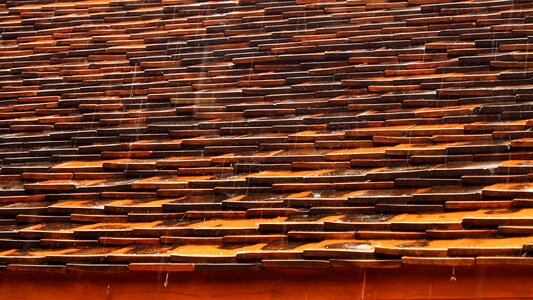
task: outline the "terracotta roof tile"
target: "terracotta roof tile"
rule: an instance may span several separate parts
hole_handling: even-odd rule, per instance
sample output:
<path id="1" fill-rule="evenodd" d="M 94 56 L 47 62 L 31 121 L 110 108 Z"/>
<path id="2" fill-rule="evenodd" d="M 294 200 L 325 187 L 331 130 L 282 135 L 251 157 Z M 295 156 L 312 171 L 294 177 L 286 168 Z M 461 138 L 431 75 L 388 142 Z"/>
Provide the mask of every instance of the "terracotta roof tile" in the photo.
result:
<path id="1" fill-rule="evenodd" d="M 531 145 L 532 105 L 531 4 L 527 1 L 444 1 L 422 0 L 396 1 L 227 1 L 209 2 L 155 1 L 45 2 L 47 1 L 8 1 L 0 6 L 0 161 L 0 270 L 58 272 L 73 271 L 130 272 L 252 271 L 283 268 L 391 268 L 423 265 L 460 267 L 480 265 L 529 265 L 533 230 Z"/>

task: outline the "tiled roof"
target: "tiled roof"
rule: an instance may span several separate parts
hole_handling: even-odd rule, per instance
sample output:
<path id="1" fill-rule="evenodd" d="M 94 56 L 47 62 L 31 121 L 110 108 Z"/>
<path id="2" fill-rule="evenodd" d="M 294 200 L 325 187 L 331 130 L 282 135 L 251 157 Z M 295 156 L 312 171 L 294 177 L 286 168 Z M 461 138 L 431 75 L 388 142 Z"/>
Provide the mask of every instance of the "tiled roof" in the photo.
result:
<path id="1" fill-rule="evenodd" d="M 418 265 L 532 264 L 533 240 L 533 3 L 529 0 L 344 0 L 237 0 L 223 1 L 157 0 L 72 1 L 54 0 L 13 0 L 0 3 L 0 270 L 94 270 L 107 271 L 152 270 L 179 271 L 232 269 L 253 270 L 284 267 L 313 268 L 344 267 L 383 268 Z"/>

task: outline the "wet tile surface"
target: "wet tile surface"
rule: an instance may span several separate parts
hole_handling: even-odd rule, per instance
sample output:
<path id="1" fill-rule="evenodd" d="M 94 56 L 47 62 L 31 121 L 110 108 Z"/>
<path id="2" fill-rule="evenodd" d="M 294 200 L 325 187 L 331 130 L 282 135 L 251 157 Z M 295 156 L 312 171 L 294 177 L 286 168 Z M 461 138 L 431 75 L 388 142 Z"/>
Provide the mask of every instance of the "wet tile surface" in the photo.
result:
<path id="1" fill-rule="evenodd" d="M 0 9 L 0 270 L 20 270 L 121 272 L 247 270 L 289 268 L 393 268 L 405 265 L 461 266 L 530 264 L 533 251 L 533 123 L 532 4 L 528 1 L 371 1 L 241 0 L 196 2 L 184 1 L 5 1 Z"/>

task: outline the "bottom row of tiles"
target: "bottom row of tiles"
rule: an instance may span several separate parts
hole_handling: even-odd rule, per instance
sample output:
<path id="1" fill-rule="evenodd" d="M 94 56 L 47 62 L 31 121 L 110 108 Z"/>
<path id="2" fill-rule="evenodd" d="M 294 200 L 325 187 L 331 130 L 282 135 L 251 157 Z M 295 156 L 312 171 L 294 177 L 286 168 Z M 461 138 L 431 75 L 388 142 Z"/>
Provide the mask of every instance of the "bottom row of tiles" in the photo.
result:
<path id="1" fill-rule="evenodd" d="M 459 267 L 488 266 L 495 265 L 502 266 L 533 266 L 533 257 L 444 257 L 413 257 L 405 256 L 400 259 L 368 260 L 364 259 L 354 260 L 333 259 L 329 260 L 263 260 L 259 263 L 144 263 L 116 264 L 95 264 L 69 263 L 65 265 L 46 265 L 16 264 L 0 265 L 0 270 L 18 272 L 22 271 L 41 272 L 91 271 L 104 272 L 122 272 L 135 271 L 158 272 L 182 272 L 205 271 L 226 271 L 230 272 L 241 271 L 258 271 L 266 269 L 287 268 L 303 269 L 308 268 L 320 269 L 329 268 L 352 268 L 356 269 L 379 268 L 399 268 L 403 266 L 436 266 Z"/>

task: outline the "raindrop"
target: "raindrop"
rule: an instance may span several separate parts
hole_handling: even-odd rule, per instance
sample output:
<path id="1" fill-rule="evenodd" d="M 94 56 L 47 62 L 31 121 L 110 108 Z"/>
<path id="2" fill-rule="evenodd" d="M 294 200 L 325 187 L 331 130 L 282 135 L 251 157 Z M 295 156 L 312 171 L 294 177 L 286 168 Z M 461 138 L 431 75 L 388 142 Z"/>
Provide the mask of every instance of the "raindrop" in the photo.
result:
<path id="1" fill-rule="evenodd" d="M 167 271 L 165 278 L 164 285 L 165 289 L 168 285 L 168 283 L 169 273 Z"/>
<path id="2" fill-rule="evenodd" d="M 456 281 L 457 279 L 455 276 L 455 268 L 453 268 L 452 271 L 452 276 L 450 277 L 450 281 Z"/>
<path id="3" fill-rule="evenodd" d="M 366 270 L 367 269 L 363 270 L 363 280 L 361 292 L 361 300 L 364 300 L 365 295 L 366 281 Z"/>

